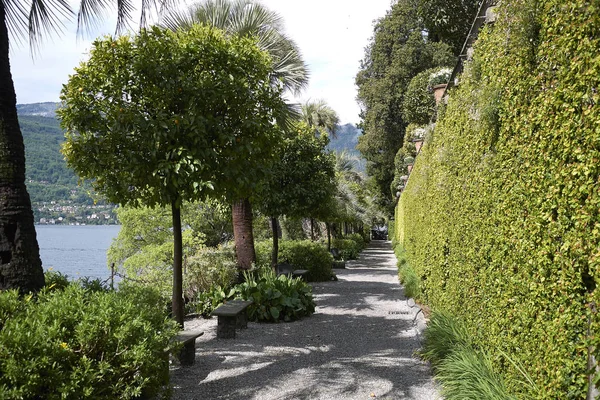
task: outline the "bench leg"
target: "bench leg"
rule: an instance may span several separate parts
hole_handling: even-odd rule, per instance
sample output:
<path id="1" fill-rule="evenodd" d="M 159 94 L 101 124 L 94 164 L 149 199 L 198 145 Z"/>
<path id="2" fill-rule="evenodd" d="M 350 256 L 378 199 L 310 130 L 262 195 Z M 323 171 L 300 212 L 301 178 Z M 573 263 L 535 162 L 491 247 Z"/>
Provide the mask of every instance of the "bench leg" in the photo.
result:
<path id="1" fill-rule="evenodd" d="M 190 366 L 194 364 L 195 360 L 195 340 L 191 340 L 186 342 L 180 351 L 178 355 L 178 360 L 182 366 Z"/>
<path id="2" fill-rule="evenodd" d="M 237 317 L 234 316 L 230 317 L 219 316 L 218 319 L 217 334 L 217 338 L 226 339 L 235 338 L 235 332 L 237 321 Z"/>
<path id="3" fill-rule="evenodd" d="M 248 318 L 246 311 L 244 311 L 239 314 L 238 314 L 236 322 L 236 329 L 245 329 L 247 328 Z"/>

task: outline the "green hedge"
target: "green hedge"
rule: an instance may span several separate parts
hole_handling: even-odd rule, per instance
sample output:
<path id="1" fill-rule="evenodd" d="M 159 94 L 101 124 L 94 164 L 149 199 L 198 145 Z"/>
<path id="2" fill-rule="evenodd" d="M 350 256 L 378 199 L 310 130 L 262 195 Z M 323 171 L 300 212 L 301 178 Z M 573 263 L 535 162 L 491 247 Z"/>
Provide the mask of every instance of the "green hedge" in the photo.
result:
<path id="1" fill-rule="evenodd" d="M 166 395 L 169 376 L 168 358 L 164 350 L 170 348 L 170 339 L 179 331 L 176 322 L 166 319 L 163 300 L 156 292 L 148 289 L 126 288 L 118 292 L 110 292 L 86 290 L 77 284 L 70 284 L 62 290 L 45 290 L 36 298 L 19 299 L 16 292 L 0 292 L 0 397 L 4 399 L 81 399 L 85 398 L 102 399 L 127 399 L 149 396 Z"/>
<path id="2" fill-rule="evenodd" d="M 298 269 L 306 269 L 309 271 L 308 278 L 311 281 L 326 281 L 331 279 L 332 275 L 332 267 L 333 257 L 321 243 L 308 240 L 283 240 L 279 242 L 279 251 L 278 260 L 280 264 L 286 262 L 293 265 Z M 272 240 L 255 242 L 256 258 L 257 256 L 256 266 L 260 269 L 268 269 L 270 265 L 272 246 Z"/>
<path id="3" fill-rule="evenodd" d="M 596 359 L 600 361 L 600 317 L 589 304 L 599 302 L 600 291 L 596 289 L 600 275 L 600 61 L 600 8 L 596 1 L 520 0 L 501 4 L 496 23 L 481 32 L 472 62 L 468 64 L 431 138 L 424 145 L 396 209 L 395 240 L 405 248 L 408 260 L 420 279 L 422 298 L 435 309 L 446 310 L 464 320 L 476 346 L 491 356 L 492 367 L 504 375 L 509 390 L 520 397 L 546 399 L 585 399 L 587 387 L 587 349 L 591 344 Z M 521 383 L 524 373 L 531 377 L 539 391 L 534 393 Z M 588 319 L 592 334 L 588 335 Z"/>

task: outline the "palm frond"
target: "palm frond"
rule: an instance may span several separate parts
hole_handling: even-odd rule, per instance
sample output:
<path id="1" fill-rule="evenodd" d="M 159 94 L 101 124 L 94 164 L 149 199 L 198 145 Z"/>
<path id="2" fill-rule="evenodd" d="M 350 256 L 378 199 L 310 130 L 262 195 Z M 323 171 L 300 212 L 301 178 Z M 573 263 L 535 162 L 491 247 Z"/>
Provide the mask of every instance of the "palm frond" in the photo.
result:
<path id="1" fill-rule="evenodd" d="M 336 137 L 336 132 L 339 121 L 339 118 L 336 112 L 330 107 L 329 107 L 323 99 L 315 101 L 307 101 L 302 107 L 302 118 L 309 126 L 319 130 L 324 130 L 329 133 L 334 137 Z"/>
<path id="2" fill-rule="evenodd" d="M 5 22 L 9 33 L 12 39 L 16 40 L 20 45 L 21 41 L 21 38 L 25 36 L 27 23 L 27 11 L 20 2 L 16 1 L 9 2 L 3 0 L 3 4 L 5 13 Z"/>
<path id="3" fill-rule="evenodd" d="M 174 12 L 166 15 L 160 24 L 172 30 L 189 28 L 194 23 L 212 26 L 223 30 L 231 35 L 252 36 L 256 38 L 258 47 L 268 53 L 271 57 L 273 62 L 273 80 L 282 83 L 285 89 L 297 94 L 307 86 L 309 77 L 308 70 L 296 43 L 284 34 L 283 19 L 279 14 L 252 0 L 207 0 L 191 7 L 189 14 Z"/>
<path id="4" fill-rule="evenodd" d="M 66 0 L 32 0 L 27 20 L 30 46 L 34 51 L 38 48 L 40 41 L 46 35 L 54 33 L 61 33 L 64 26 L 63 20 L 72 18 L 73 12 Z"/>

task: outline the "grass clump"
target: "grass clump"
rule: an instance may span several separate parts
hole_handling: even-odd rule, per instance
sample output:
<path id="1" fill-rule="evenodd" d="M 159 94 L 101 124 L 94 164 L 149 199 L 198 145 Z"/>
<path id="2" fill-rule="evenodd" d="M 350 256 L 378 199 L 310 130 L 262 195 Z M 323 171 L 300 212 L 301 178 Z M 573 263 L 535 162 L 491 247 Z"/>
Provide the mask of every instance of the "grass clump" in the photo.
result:
<path id="1" fill-rule="evenodd" d="M 442 393 L 446 400 L 482 399 L 489 400 L 516 400 L 515 396 L 509 393 L 501 375 L 495 372 L 488 356 L 475 348 L 471 341 L 469 333 L 461 321 L 447 313 L 438 311 L 433 313 L 430 321 L 424 332 L 424 343 L 420 354 L 422 358 L 430 362 L 435 372 L 435 379 L 443 385 Z"/>

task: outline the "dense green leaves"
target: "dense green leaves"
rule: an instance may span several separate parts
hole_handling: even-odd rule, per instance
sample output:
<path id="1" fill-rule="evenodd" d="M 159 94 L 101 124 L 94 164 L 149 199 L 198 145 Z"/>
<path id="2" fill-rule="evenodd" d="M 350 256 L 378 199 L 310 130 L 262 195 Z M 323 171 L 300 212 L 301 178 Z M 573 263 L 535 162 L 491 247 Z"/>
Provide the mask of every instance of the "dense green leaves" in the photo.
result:
<path id="1" fill-rule="evenodd" d="M 262 181 L 257 203 L 264 214 L 271 216 L 310 217 L 318 214 L 319 208 L 333 196 L 335 191 L 334 168 L 334 156 L 326 151 L 326 147 L 329 141 L 326 135 L 315 136 L 314 129 L 302 123 L 297 123 L 293 130 L 287 133 L 279 152 L 280 157 L 273 166 L 272 170 L 266 179 Z"/>
<path id="2" fill-rule="evenodd" d="M 597 5 L 586 1 L 524 0 L 503 4 L 496 23 L 481 34 L 472 61 L 461 78 L 461 85 L 452 92 L 446 110 L 416 161 L 414 169 L 396 210 L 396 238 L 406 249 L 408 260 L 421 280 L 423 299 L 435 308 L 449 311 L 464 320 L 475 345 L 490 355 L 494 369 L 503 373 L 510 390 L 525 398 L 556 399 L 578 399 L 586 397 L 588 348 L 600 360 L 599 318 L 595 308 L 600 296 L 598 274 L 600 182 L 600 112 L 598 88 L 600 84 L 599 34 L 600 14 Z M 522 385 L 524 374 L 531 377 L 535 385 Z M 591 370 L 597 383 L 598 374 Z"/>
<path id="3" fill-rule="evenodd" d="M 377 22 L 373 39 L 368 47 L 359 72 L 356 77 L 356 83 L 358 87 L 358 99 L 363 109 L 361 126 L 364 134 L 359 139 L 358 148 L 367 161 L 367 171 L 374 182 L 374 191 L 377 197 L 377 204 L 388 214 L 392 214 L 393 200 L 389 193 L 389 188 L 393 178 L 394 157 L 403 144 L 405 130 L 407 123 L 401 112 L 407 89 L 412 78 L 419 73 L 430 68 L 453 65 L 454 59 L 450 46 L 440 42 L 436 42 L 427 37 L 425 25 L 419 15 L 418 4 L 407 0 L 400 0 L 392 5 L 386 16 Z"/>
<path id="4" fill-rule="evenodd" d="M 270 61 L 249 39 L 227 38 L 214 29 L 197 27 L 188 31 L 169 32 L 154 28 L 135 37 L 109 38 L 95 41 L 90 60 L 79 66 L 61 93 L 66 106 L 58 112 L 67 131 L 67 140 L 63 149 L 67 161 L 82 177 L 95 179 L 94 187 L 114 203 L 151 206 L 169 204 L 175 199 L 195 200 L 208 193 L 218 192 L 234 196 L 244 195 L 267 167 L 275 137 L 273 120 L 283 108 L 279 90 L 269 83 Z"/>

